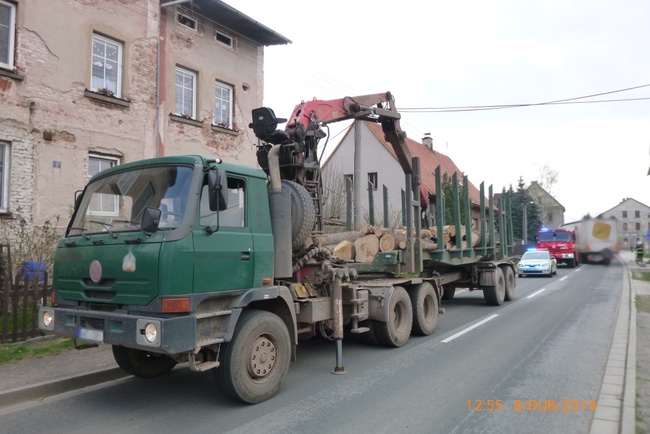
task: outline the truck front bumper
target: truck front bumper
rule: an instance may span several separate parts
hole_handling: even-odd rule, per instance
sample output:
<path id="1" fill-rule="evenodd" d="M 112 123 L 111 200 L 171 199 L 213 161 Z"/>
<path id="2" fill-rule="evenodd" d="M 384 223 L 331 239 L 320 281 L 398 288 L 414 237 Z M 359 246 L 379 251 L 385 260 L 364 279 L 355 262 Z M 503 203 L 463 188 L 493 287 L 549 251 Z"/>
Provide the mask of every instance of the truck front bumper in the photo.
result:
<path id="1" fill-rule="evenodd" d="M 117 345 L 170 355 L 193 351 L 195 347 L 195 339 L 196 319 L 194 315 L 189 315 L 167 318 L 137 316 L 124 313 L 84 310 L 56 307 L 41 307 L 39 311 L 39 329 L 47 333 L 93 342 Z"/>

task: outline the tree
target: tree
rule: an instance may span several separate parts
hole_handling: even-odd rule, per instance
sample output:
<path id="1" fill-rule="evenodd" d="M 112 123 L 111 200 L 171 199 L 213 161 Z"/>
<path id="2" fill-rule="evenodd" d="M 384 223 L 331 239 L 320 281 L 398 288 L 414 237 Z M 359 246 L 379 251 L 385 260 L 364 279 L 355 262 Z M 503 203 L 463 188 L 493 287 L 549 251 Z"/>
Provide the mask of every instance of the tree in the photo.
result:
<path id="1" fill-rule="evenodd" d="M 517 189 L 514 193 L 511 185 L 510 187 L 512 216 L 513 224 L 513 230 L 515 237 L 519 236 L 522 241 L 524 238 L 524 205 L 526 209 L 526 223 L 527 229 L 525 237 L 529 242 L 533 240 L 536 234 L 542 225 L 539 215 L 540 210 L 538 205 L 527 191 L 524 179 L 520 176 L 517 186 Z"/>
<path id="2" fill-rule="evenodd" d="M 558 183 L 559 173 L 553 169 L 545 163 L 544 165 L 540 167 L 539 173 L 538 180 L 539 185 L 550 194 L 552 195 L 553 186 Z"/>
<path id="3" fill-rule="evenodd" d="M 442 174 L 441 181 L 441 185 L 444 201 L 444 225 L 454 225 L 455 223 L 454 210 L 455 204 L 453 192 L 453 186 L 452 177 L 446 172 Z M 459 181 L 458 192 L 460 203 L 459 207 L 460 211 L 460 219 L 462 225 L 465 221 L 465 210 L 463 204 L 465 200 L 465 195 L 463 187 Z"/>

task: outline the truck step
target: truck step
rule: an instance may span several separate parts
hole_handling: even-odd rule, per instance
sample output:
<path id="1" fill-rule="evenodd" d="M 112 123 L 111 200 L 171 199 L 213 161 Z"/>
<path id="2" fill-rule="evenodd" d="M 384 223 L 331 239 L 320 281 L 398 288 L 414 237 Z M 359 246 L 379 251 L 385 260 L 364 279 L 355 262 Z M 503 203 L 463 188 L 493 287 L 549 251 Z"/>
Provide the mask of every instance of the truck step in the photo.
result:
<path id="1" fill-rule="evenodd" d="M 370 329 L 367 327 L 357 327 L 359 328 L 354 328 L 350 330 L 353 333 L 364 333 L 369 332 Z"/>
<path id="2" fill-rule="evenodd" d="M 197 362 L 195 358 L 193 352 L 189 358 L 188 363 L 189 361 L 189 366 L 192 371 L 199 372 L 205 371 L 214 368 L 218 367 L 221 363 L 218 361 L 213 361 Z"/>

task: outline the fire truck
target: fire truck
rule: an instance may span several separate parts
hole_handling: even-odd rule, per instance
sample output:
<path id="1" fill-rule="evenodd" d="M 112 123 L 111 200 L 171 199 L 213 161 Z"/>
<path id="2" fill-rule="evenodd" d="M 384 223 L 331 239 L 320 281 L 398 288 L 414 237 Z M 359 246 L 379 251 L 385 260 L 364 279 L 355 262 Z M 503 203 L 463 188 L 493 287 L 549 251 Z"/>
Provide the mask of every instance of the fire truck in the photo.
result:
<path id="1" fill-rule="evenodd" d="M 558 264 L 562 263 L 567 264 L 571 269 L 580 264 L 579 255 L 576 246 L 576 240 L 575 231 L 568 229 L 559 229 L 541 228 L 535 236 L 536 246 L 537 249 L 545 249 L 549 251 L 557 261 Z"/>

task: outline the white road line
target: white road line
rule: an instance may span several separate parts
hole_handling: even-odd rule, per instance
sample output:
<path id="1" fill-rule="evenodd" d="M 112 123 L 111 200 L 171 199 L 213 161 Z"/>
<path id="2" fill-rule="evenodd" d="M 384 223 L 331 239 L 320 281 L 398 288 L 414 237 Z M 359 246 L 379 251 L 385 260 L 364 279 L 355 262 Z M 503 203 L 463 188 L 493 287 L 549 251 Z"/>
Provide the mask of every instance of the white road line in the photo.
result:
<path id="1" fill-rule="evenodd" d="M 566 280 L 569 276 L 565 276 L 561 278 L 560 281 Z"/>
<path id="2" fill-rule="evenodd" d="M 526 297 L 528 299 L 529 299 L 541 293 L 547 289 L 545 288 L 543 288 Z"/>
<path id="3" fill-rule="evenodd" d="M 461 336 L 470 331 L 491 320 L 499 316 L 498 314 L 494 314 L 484 319 L 473 325 L 457 333 L 441 341 L 443 343 L 447 343 Z"/>

